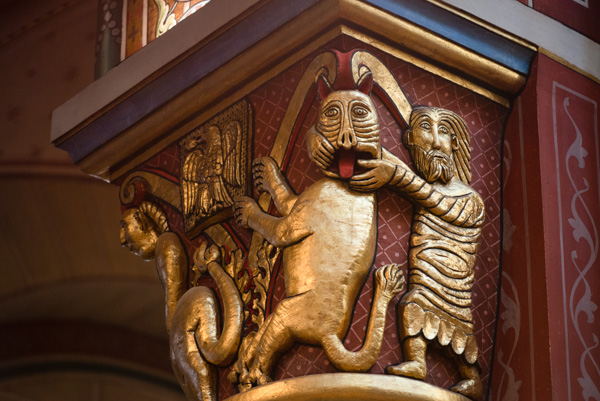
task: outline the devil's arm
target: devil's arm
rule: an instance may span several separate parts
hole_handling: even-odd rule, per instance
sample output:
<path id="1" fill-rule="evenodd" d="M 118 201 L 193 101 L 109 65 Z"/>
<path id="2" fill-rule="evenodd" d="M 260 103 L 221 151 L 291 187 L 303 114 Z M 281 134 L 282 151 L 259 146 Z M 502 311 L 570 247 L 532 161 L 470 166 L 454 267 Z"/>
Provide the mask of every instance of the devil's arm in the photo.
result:
<path id="1" fill-rule="evenodd" d="M 275 176 L 274 181 L 271 185 L 271 189 L 270 193 L 277 209 L 281 215 L 288 215 L 295 203 L 298 197 L 291 188 L 286 180 L 280 173 Z"/>
<path id="2" fill-rule="evenodd" d="M 298 197 L 294 192 L 280 170 L 276 162 L 270 157 L 264 157 L 256 159 L 253 163 L 253 177 L 258 193 L 266 192 L 270 194 L 279 213 L 284 216 L 290 212 Z"/>
<path id="3" fill-rule="evenodd" d="M 306 213 L 308 212 L 304 203 L 296 204 L 288 215 L 283 217 L 276 217 L 265 213 L 258 207 L 254 201 L 246 197 L 236 201 L 237 214 L 240 215 L 237 222 L 247 222 L 242 226 L 246 226 L 261 234 L 264 238 L 276 247 L 281 248 L 296 244 L 313 233 L 306 223 Z"/>
<path id="4" fill-rule="evenodd" d="M 395 189 L 417 204 L 429 210 L 430 212 L 444 220 L 456 226 L 469 227 L 480 227 L 483 223 L 485 216 L 484 205 L 480 196 L 472 189 L 466 193 L 461 195 L 447 195 L 442 193 L 432 185 L 428 183 L 409 169 L 396 164 L 396 169 L 392 178 L 386 186 Z"/>

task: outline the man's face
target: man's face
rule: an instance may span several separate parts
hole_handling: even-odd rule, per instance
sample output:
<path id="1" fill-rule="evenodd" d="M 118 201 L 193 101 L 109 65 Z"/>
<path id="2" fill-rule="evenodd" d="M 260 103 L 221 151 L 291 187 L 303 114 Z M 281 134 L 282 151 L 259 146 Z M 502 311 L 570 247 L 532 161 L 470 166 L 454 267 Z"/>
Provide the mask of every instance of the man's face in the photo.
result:
<path id="1" fill-rule="evenodd" d="M 121 221 L 120 233 L 121 245 L 129 248 L 131 252 L 141 257 L 145 260 L 149 260 L 153 258 L 157 239 L 157 235 L 153 229 L 145 229 L 142 220 L 142 215 L 136 208 L 126 210 Z"/>
<path id="2" fill-rule="evenodd" d="M 438 180 L 447 183 L 451 180 L 455 172 L 455 167 L 452 158 L 452 153 L 456 145 L 456 138 L 447 117 L 438 112 L 438 110 L 430 108 L 421 108 L 414 111 L 415 115 L 411 119 L 411 131 L 407 132 L 407 143 L 414 165 L 421 176 L 427 181 L 432 183 Z"/>
<path id="3" fill-rule="evenodd" d="M 411 125 L 412 131 L 412 144 L 421 148 L 426 152 L 433 150 L 438 150 L 451 157 L 455 138 L 452 129 L 449 123 L 445 120 L 445 116 L 440 115 L 435 109 L 430 109 L 419 115 Z"/>

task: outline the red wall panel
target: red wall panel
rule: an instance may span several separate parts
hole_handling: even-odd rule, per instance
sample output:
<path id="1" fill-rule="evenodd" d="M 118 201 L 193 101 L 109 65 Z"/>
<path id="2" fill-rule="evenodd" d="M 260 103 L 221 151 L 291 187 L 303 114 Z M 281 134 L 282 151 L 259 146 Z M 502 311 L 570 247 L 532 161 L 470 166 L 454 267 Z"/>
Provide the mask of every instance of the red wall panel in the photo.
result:
<path id="1" fill-rule="evenodd" d="M 598 337 L 600 330 L 597 307 L 600 302 L 600 261 L 598 257 L 600 214 L 600 165 L 598 111 L 600 99 L 600 86 L 545 56 L 539 58 L 538 103 L 542 180 L 544 195 L 544 229 L 546 257 L 548 264 L 548 305 L 551 313 L 550 334 L 552 353 L 553 383 L 555 399 L 576 400 L 593 398 L 600 399 L 600 352 Z"/>
<path id="2" fill-rule="evenodd" d="M 600 2 L 593 0 L 534 0 L 533 5 L 534 9 L 544 14 L 561 22 L 565 25 L 587 36 L 597 42 L 600 42 L 600 29 L 598 29 L 598 22 L 600 18 Z"/>
<path id="3" fill-rule="evenodd" d="M 501 301 L 491 393 L 493 400 L 579 400 L 600 399 L 599 386 L 600 382 L 598 336 L 600 329 L 597 309 L 600 299 L 599 225 L 600 221 L 600 166 L 598 108 L 600 93 L 599 85 L 543 55 L 539 55 L 533 67 L 527 87 L 515 104 L 505 133 L 504 152 L 504 230 Z"/>

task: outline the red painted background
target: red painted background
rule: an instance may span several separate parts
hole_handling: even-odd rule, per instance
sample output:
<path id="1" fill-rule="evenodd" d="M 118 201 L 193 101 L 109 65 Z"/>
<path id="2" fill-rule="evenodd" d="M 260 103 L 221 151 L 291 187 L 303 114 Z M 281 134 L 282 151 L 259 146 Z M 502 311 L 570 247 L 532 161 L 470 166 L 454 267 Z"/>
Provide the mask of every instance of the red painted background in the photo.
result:
<path id="1" fill-rule="evenodd" d="M 600 29 L 598 29 L 598 21 L 600 18 L 600 2 L 595 0 L 518 0 L 521 4 L 528 5 L 541 13 L 562 23 L 572 29 L 588 37 L 596 42 L 600 42 Z"/>
<path id="2" fill-rule="evenodd" d="M 502 297 L 492 393 L 494 400 L 524 399 L 529 400 L 599 400 L 600 382 L 598 336 L 600 332 L 597 307 L 600 301 L 600 263 L 598 259 L 600 208 L 600 174 L 598 106 L 600 99 L 600 86 L 541 54 L 533 69 L 526 89 L 515 104 L 506 132 L 504 158 L 504 223 Z"/>

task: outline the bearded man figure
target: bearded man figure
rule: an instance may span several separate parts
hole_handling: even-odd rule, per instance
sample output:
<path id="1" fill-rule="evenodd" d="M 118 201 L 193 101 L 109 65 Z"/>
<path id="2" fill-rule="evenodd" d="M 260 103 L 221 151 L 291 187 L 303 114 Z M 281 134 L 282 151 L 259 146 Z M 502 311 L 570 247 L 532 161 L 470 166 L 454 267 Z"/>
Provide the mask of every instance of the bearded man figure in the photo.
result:
<path id="1" fill-rule="evenodd" d="M 351 177 L 350 188 L 359 191 L 372 191 L 384 185 L 400 193 L 415 205 L 410 240 L 408 289 L 401 299 L 398 309 L 398 321 L 405 362 L 388 368 L 388 373 L 424 380 L 427 374 L 426 357 L 427 348 L 434 340 L 453 355 L 462 379 L 451 389 L 474 400 L 481 396 L 482 388 L 477 361 L 478 347 L 473 331 L 471 308 L 471 294 L 474 281 L 474 270 L 485 213 L 483 200 L 469 185 L 471 178 L 469 136 L 463 119 L 449 110 L 431 107 L 416 107 L 411 114 L 410 125 L 404 136 L 404 144 L 409 149 L 417 174 L 391 153 L 384 151 L 380 160 L 358 160 L 358 165 L 367 171 Z M 315 146 L 322 154 L 327 147 L 325 142 L 312 139 L 322 144 Z"/>

